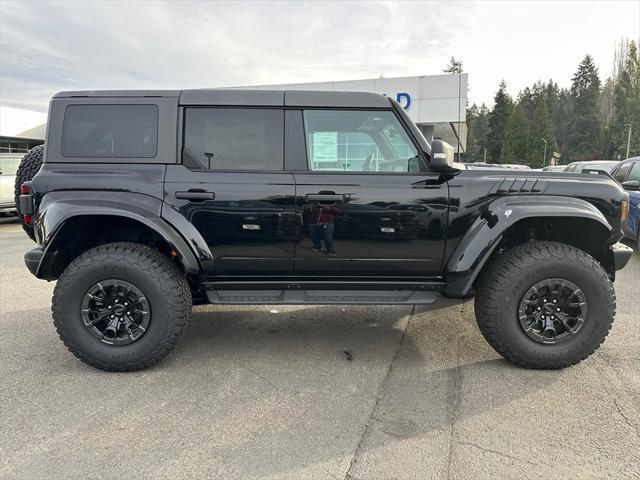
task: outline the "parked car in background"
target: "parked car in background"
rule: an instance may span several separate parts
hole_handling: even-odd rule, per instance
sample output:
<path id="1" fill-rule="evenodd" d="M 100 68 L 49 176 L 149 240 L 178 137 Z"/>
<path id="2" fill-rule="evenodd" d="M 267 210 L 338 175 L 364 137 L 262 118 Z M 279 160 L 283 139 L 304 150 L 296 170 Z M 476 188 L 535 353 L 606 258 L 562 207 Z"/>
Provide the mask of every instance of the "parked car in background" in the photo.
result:
<path id="1" fill-rule="evenodd" d="M 528 165 L 516 164 L 499 164 L 480 162 L 472 162 L 470 163 L 464 163 L 465 169 L 484 169 L 488 168 L 505 169 L 509 169 L 532 170 Z"/>
<path id="2" fill-rule="evenodd" d="M 623 223 L 622 228 L 625 236 L 638 242 L 638 249 L 640 252 L 640 157 L 634 157 L 621 162 L 613 169 L 611 173 L 615 180 L 619 182 L 627 192 L 629 196 L 629 212 L 626 222 Z"/>
<path id="3" fill-rule="evenodd" d="M 540 170 L 544 171 L 559 172 L 566 171 L 564 170 L 568 167 L 565 165 L 551 165 L 549 166 L 544 167 Z"/>
<path id="4" fill-rule="evenodd" d="M 15 185 L 16 172 L 24 154 L 3 154 L 0 154 L 0 217 L 16 215 L 16 208 L 14 187 Z"/>
<path id="5" fill-rule="evenodd" d="M 499 167 L 506 168 L 522 170 L 529 170 L 532 168 L 527 165 L 519 164 L 500 164 Z"/>
<path id="6" fill-rule="evenodd" d="M 601 170 L 605 171 L 609 173 L 617 166 L 619 162 L 615 161 L 583 161 L 573 162 L 567 165 L 563 171 L 566 172 L 581 173 L 584 169 L 595 170 Z"/>

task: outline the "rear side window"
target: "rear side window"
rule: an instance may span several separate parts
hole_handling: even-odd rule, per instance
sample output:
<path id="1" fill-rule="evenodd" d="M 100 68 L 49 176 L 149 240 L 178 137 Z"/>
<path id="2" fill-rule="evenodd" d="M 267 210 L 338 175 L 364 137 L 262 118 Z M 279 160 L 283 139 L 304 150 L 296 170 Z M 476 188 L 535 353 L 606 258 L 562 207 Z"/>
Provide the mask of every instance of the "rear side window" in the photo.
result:
<path id="1" fill-rule="evenodd" d="M 185 112 L 184 132 L 183 165 L 189 169 L 226 170 L 248 170 L 281 171 L 284 167 L 284 111 L 280 109 L 230 108 L 188 108 Z"/>
<path id="2" fill-rule="evenodd" d="M 155 157 L 157 152 L 158 118 L 158 107 L 154 105 L 68 105 L 65 111 L 62 139 L 62 155 L 66 157 L 120 158 L 148 158 Z"/>

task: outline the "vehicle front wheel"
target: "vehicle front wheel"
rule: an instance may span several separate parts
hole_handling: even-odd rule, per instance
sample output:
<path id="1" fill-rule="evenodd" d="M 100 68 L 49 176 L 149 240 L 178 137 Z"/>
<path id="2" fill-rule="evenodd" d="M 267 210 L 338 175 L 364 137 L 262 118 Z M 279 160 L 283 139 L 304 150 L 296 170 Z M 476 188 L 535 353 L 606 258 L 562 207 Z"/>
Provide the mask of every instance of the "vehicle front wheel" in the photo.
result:
<path id="1" fill-rule="evenodd" d="M 559 369 L 578 363 L 593 353 L 604 341 L 612 325 L 616 305 L 614 288 L 605 271 L 595 259 L 586 253 L 569 245 L 553 242 L 532 242 L 517 246 L 494 258 L 485 268 L 476 284 L 475 310 L 478 325 L 483 335 L 493 348 L 510 362 L 526 368 L 543 369 Z"/>
<path id="2" fill-rule="evenodd" d="M 82 361 L 97 368 L 110 371 L 132 371 L 146 368 L 155 363 L 169 353 L 185 330 L 191 314 L 192 302 L 190 289 L 182 272 L 165 256 L 150 247 L 133 243 L 112 243 L 89 250 L 73 260 L 61 275 L 54 290 L 52 307 L 54 323 L 60 337 L 71 352 Z"/>

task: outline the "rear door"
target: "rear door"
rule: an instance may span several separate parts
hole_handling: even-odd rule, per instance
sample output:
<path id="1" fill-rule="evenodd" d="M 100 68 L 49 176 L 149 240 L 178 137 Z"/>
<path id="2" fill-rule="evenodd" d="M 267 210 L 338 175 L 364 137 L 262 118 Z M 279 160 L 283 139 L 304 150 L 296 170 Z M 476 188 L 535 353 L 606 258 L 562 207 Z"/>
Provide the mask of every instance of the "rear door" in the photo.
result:
<path id="1" fill-rule="evenodd" d="M 445 242 L 448 206 L 448 187 L 439 174 L 427 171 L 424 160 L 393 110 L 307 109 L 298 118 L 303 124 L 305 149 L 298 154 L 305 157 L 300 163 L 306 171 L 295 173 L 297 196 L 302 226 L 296 245 L 296 273 L 301 275 L 330 274 L 342 276 L 433 276 L 439 273 L 442 265 Z"/>
<path id="2" fill-rule="evenodd" d="M 168 166 L 165 184 L 167 204 L 182 214 L 198 231 L 213 256 L 213 262 L 204 262 L 205 273 L 221 275 L 284 274 L 293 272 L 294 233 L 296 227 L 294 179 L 292 175 L 284 172 L 284 112 L 283 108 L 217 107 L 194 106 L 183 108 L 183 130 L 181 150 L 182 164 Z"/>

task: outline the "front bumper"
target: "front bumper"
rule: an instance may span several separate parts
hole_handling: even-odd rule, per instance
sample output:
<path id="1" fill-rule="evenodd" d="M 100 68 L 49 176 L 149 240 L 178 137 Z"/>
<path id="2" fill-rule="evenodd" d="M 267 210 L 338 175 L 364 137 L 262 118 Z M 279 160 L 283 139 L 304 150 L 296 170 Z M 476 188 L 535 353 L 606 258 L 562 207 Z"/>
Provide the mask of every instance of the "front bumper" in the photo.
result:
<path id="1" fill-rule="evenodd" d="M 613 266 L 616 271 L 622 269 L 627 264 L 633 253 L 633 249 L 619 242 L 612 245 L 609 249 L 613 259 Z"/>
<path id="2" fill-rule="evenodd" d="M 41 247 L 37 247 L 25 253 L 24 257 L 25 263 L 30 272 L 35 276 L 37 276 L 39 266 L 41 262 L 44 255 L 44 251 Z"/>

